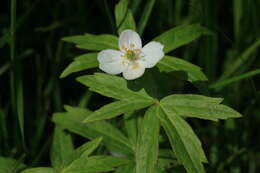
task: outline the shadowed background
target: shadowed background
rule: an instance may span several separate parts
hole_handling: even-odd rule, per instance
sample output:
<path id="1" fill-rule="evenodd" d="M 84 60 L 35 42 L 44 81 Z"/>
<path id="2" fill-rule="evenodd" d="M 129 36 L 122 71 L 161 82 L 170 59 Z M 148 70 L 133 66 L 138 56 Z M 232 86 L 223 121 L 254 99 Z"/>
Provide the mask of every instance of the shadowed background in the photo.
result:
<path id="1" fill-rule="evenodd" d="M 16 22 L 12 24 L 15 35 L 10 33 L 11 17 L 15 16 L 11 11 L 10 1 L 3 1 L 0 10 L 0 46 L 1 50 L 0 73 L 0 155 L 17 159 L 23 161 L 29 166 L 49 166 L 49 152 L 54 126 L 50 119 L 53 112 L 63 111 L 63 104 L 78 105 L 94 110 L 109 102 L 109 99 L 88 91 L 73 79 L 80 74 L 75 74 L 63 79 L 58 79 L 61 73 L 74 57 L 87 51 L 78 49 L 71 44 L 61 41 L 61 37 L 86 33 L 99 34 L 103 33 L 116 34 L 116 30 L 114 18 L 114 7 L 118 0 L 24 0 L 17 2 L 16 7 Z M 181 57 L 201 67 L 209 79 L 209 96 L 215 96 L 224 97 L 226 104 L 239 111 L 244 117 L 239 119 L 223 121 L 217 123 L 194 119 L 189 121 L 202 142 L 205 151 L 209 160 L 209 164 L 205 165 L 207 172 L 238 173 L 255 173 L 260 171 L 260 139 L 258 134 L 260 119 L 260 88 L 259 84 L 260 64 L 259 57 L 260 35 L 260 1 L 256 0 L 246 1 L 240 0 L 220 1 L 196 0 L 156 0 L 152 12 L 142 37 L 145 44 L 156 36 L 175 26 L 193 23 L 199 23 L 212 31 L 212 35 L 203 37 L 186 46 L 180 48 L 169 54 L 177 57 Z M 131 0 L 129 4 L 135 18 L 137 26 L 145 9 L 147 1 Z M 189 93 L 199 92 L 191 84 L 178 81 L 173 91 Z M 213 84 L 226 76 L 230 81 L 223 84 Z M 24 145 L 19 127 L 19 122 L 24 125 Z M 98 69 L 84 71 L 83 74 L 90 74 Z M 77 137 L 76 142 L 81 143 L 81 139 Z M 20 121 L 24 118 L 24 122 Z"/>

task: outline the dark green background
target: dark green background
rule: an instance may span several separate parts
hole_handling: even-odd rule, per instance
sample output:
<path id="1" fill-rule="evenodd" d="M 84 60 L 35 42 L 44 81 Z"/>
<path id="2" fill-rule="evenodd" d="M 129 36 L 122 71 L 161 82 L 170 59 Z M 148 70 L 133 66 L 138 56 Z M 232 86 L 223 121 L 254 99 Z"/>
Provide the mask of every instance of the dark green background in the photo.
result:
<path id="1" fill-rule="evenodd" d="M 114 7 L 118 0 L 17 0 L 17 13 L 15 51 L 15 59 L 11 62 L 10 53 L 10 1 L 6 0 L 0 4 L 0 46 L 1 50 L 0 73 L 0 155 L 23 160 L 28 166 L 49 166 L 49 149 L 54 126 L 50 119 L 54 112 L 63 111 L 63 104 L 78 105 L 80 100 L 90 96 L 89 103 L 80 103 L 93 111 L 111 100 L 99 95 L 87 92 L 85 88 L 73 79 L 80 74 L 74 74 L 64 79 L 59 79 L 60 74 L 76 55 L 87 52 L 77 49 L 72 45 L 61 41 L 61 37 L 86 33 L 99 34 L 104 33 L 115 34 Z M 230 68 L 243 52 L 260 37 L 260 0 L 157 0 L 146 28 L 142 37 L 145 44 L 156 36 L 173 27 L 184 24 L 197 23 L 209 28 L 214 34 L 212 36 L 204 37 L 188 45 L 178 49 L 170 54 L 187 60 L 201 67 L 209 79 L 210 83 L 217 81 L 225 69 Z M 207 172 L 236 173 L 256 173 L 260 171 L 260 80 L 258 75 L 228 85 L 220 90 L 210 90 L 210 96 L 225 97 L 225 103 L 243 114 L 243 118 L 216 123 L 200 120 L 193 120 L 189 121 L 202 141 L 203 147 L 210 162 L 206 167 Z M 245 72 L 260 69 L 259 51 L 256 49 L 232 76 L 239 76 Z M 25 126 L 25 140 L 27 151 L 23 148 L 17 117 L 17 110 L 24 108 Z M 137 25 L 143 11 L 146 1 L 132 0 L 129 5 L 134 15 Z M 191 84 L 179 81 L 175 84 L 178 92 L 199 93 Z M 22 86 L 21 90 L 17 91 L 16 95 L 22 94 L 24 103 L 14 107 L 14 104 L 17 99 L 11 96 L 11 86 L 18 87 Z M 15 73 L 15 84 L 10 84 L 10 71 Z M 76 145 L 80 144 L 84 140 L 75 136 Z M 90 74 L 97 70 L 89 70 L 84 72 Z"/>

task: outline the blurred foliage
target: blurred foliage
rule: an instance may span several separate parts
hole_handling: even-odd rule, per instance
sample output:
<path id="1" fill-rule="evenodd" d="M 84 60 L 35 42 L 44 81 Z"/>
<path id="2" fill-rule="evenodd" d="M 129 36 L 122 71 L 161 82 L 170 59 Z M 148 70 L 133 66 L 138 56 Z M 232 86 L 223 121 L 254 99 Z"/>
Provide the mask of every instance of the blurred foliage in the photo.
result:
<path id="1" fill-rule="evenodd" d="M 109 102 L 109 99 L 88 91 L 74 80 L 77 73 L 64 79 L 59 79 L 60 74 L 75 56 L 84 52 L 60 40 L 62 37 L 87 33 L 97 34 L 104 33 L 115 34 L 117 25 L 114 20 L 114 8 L 118 1 L 106 0 L 23 0 L 16 3 L 16 14 L 11 10 L 10 1 L 4 1 L 0 7 L 0 47 L 1 51 L 0 80 L 0 156 L 17 159 L 17 163 L 13 163 L 19 170 L 23 165 L 18 162 L 22 162 L 29 166 L 50 166 L 49 156 L 54 130 L 54 125 L 51 121 L 52 112 L 63 111 L 63 104 L 76 105 L 94 110 Z M 171 55 L 181 57 L 201 67 L 209 79 L 210 84 L 209 95 L 224 97 L 225 103 L 242 113 L 243 118 L 217 123 L 199 120 L 193 120 L 189 121 L 202 141 L 203 147 L 210 163 L 205 165 L 207 172 L 236 173 L 255 173 L 260 171 L 260 138 L 258 134 L 260 121 L 260 78 L 258 72 L 260 68 L 259 53 L 260 23 L 260 1 L 256 0 L 247 1 L 243 0 L 218 1 L 200 0 L 156 0 L 146 27 L 136 26 L 143 35 L 143 40 L 148 41 L 163 32 L 173 27 L 189 23 L 199 23 L 212 31 L 211 36 L 203 37 L 196 41 L 171 53 Z M 131 0 L 129 6 L 137 23 L 144 19 L 143 10 L 149 7 L 149 0 Z M 174 89 L 176 93 L 183 93 L 200 92 L 190 84 L 177 81 Z M 73 136 L 76 147 L 86 141 L 82 138 Z M 19 123 L 23 124 L 24 120 L 24 143 L 22 138 Z M 94 70 L 87 70 L 83 74 L 91 74 Z M 11 24 L 11 17 L 15 22 Z"/>

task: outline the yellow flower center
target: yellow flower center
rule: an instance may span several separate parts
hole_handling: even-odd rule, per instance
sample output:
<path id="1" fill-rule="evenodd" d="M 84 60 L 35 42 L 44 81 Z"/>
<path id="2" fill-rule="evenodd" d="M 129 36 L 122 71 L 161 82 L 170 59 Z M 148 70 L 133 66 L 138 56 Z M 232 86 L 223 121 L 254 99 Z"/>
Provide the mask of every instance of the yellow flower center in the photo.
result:
<path id="1" fill-rule="evenodd" d="M 134 61 L 138 59 L 139 59 L 139 53 L 133 50 L 127 50 L 126 52 L 126 56 L 129 60 Z"/>

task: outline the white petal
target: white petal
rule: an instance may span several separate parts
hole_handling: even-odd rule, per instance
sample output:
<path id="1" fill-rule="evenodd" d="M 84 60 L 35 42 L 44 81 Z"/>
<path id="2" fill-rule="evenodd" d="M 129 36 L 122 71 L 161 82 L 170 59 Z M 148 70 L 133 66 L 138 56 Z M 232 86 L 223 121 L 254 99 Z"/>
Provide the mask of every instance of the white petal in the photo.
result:
<path id="1" fill-rule="evenodd" d="M 98 54 L 99 68 L 105 72 L 111 74 L 117 74 L 121 73 L 127 69 L 128 65 L 128 60 L 122 57 L 123 55 L 123 53 L 122 52 L 110 49 L 106 49 L 108 50 L 104 50 L 99 53 Z"/>
<path id="2" fill-rule="evenodd" d="M 121 32 L 119 39 L 119 47 L 121 51 L 125 51 L 126 48 L 136 49 L 140 49 L 142 48 L 142 44 L 140 36 L 135 31 L 131 30 L 127 29 L 129 30 L 123 30 L 125 31 Z"/>
<path id="3" fill-rule="evenodd" d="M 162 59 L 164 55 L 163 48 L 164 47 L 161 43 L 153 41 L 145 45 L 142 49 L 143 56 L 142 60 L 145 66 L 145 68 L 150 68 L 154 66 Z"/>
<path id="4" fill-rule="evenodd" d="M 144 74 L 145 70 L 144 66 L 140 63 L 136 62 L 132 62 L 134 63 L 129 64 L 128 69 L 127 67 L 126 71 L 123 71 L 123 77 L 128 80 L 132 80 L 138 78 Z"/>

